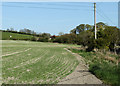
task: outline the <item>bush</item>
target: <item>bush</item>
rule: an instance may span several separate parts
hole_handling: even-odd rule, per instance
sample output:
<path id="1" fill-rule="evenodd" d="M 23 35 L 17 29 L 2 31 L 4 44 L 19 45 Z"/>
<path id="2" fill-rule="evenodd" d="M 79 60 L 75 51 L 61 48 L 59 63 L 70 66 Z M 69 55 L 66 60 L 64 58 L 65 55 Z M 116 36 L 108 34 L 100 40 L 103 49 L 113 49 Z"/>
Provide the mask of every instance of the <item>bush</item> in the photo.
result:
<path id="1" fill-rule="evenodd" d="M 52 41 L 54 42 L 62 43 L 75 44 L 77 40 L 75 39 L 77 39 L 77 35 L 73 33 L 69 34 L 61 35 L 61 36 L 54 38 L 56 39 Z"/>
<path id="2" fill-rule="evenodd" d="M 48 38 L 43 37 L 39 37 L 38 41 L 43 42 L 48 42 Z"/>
<path id="3" fill-rule="evenodd" d="M 30 40 L 33 41 L 37 41 L 36 37 L 33 36 Z"/>
<path id="4" fill-rule="evenodd" d="M 85 50 L 88 52 L 93 51 L 93 50 L 96 46 L 96 43 L 94 39 L 93 38 L 89 40 L 87 46 L 89 47 Z"/>
<path id="5" fill-rule="evenodd" d="M 84 32 L 80 32 L 80 33 L 77 37 L 77 44 L 80 44 L 84 46 L 88 46 L 89 42 L 93 37 L 93 33 L 89 31 L 82 31 Z"/>
<path id="6" fill-rule="evenodd" d="M 91 64 L 89 68 L 89 71 L 94 74 L 96 74 L 94 73 L 98 70 L 100 70 L 100 66 L 101 65 L 97 64 L 93 63 L 95 64 Z"/>

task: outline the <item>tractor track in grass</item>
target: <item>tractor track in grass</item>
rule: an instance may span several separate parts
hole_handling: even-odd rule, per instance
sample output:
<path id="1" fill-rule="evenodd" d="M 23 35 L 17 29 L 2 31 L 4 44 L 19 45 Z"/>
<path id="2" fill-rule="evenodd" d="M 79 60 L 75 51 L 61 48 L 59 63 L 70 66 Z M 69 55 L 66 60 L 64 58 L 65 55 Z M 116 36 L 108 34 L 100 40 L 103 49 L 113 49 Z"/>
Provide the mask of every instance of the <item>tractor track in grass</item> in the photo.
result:
<path id="1" fill-rule="evenodd" d="M 15 52 L 8 54 L 2 55 L 2 57 L 7 56 L 8 56 L 20 53 L 25 52 L 31 49 L 32 48 L 29 48 L 22 51 L 16 52 Z"/>
<path id="2" fill-rule="evenodd" d="M 63 63 L 64 65 L 61 65 L 61 67 L 58 68 L 57 67 L 51 70 L 51 72 L 47 72 L 45 74 L 42 75 L 46 77 L 46 80 L 37 80 L 37 82 L 36 83 L 40 83 L 43 84 L 43 83 L 53 83 L 59 80 L 60 78 L 66 75 L 67 73 L 71 72 L 69 70 L 74 69 L 71 67 L 76 64 L 73 63 L 73 64 L 70 64 L 70 62 L 68 61 L 67 60 L 65 61 L 65 60 L 63 60 L 65 62 Z M 49 63 L 59 63 L 59 61 L 61 61 L 61 59 L 66 59 L 61 57 L 60 58 L 58 58 L 56 60 L 55 53 L 49 59 L 47 59 L 49 65 Z M 28 83 L 35 83 L 33 79 L 31 82 Z M 52 77 L 52 78 L 49 78 L 49 77 Z M 53 58 L 51 59 L 51 58 Z M 48 60 L 49 60 L 49 61 Z"/>
<path id="3" fill-rule="evenodd" d="M 62 78 L 72 72 L 70 71 L 73 70 L 74 70 L 74 66 L 76 65 L 76 62 L 71 64 L 68 60 L 63 60 L 63 64 L 62 62 L 63 65 L 60 65 L 60 66 L 53 69 L 52 69 L 50 73 L 48 72 L 45 74 L 43 75 L 47 76 L 47 80 L 45 81 L 40 82 L 38 83 L 47 82 L 49 83 L 50 81 L 52 83 L 57 82 Z M 59 59 L 58 58 L 56 62 L 56 60 L 51 63 L 57 62 L 58 64 L 58 60 L 63 59 L 66 59 L 64 58 L 59 58 Z M 51 77 L 53 78 L 48 78 Z M 55 77 L 57 78 L 54 78 Z"/>
<path id="4" fill-rule="evenodd" d="M 65 75 L 65 72 L 68 71 L 68 67 L 70 71 L 72 63 L 71 66 L 69 62 L 70 61 L 66 61 L 64 60 L 63 65 L 60 65 L 59 67 L 55 67 L 55 68 L 50 71 L 52 72 L 47 72 L 43 75 L 47 77 L 47 79 L 45 81 L 41 80 L 37 81 L 40 83 L 50 83 L 51 81 L 51 83 L 55 82 L 59 80 L 61 76 Z M 54 60 L 50 59 L 53 61 L 49 61 L 48 63 L 49 65 L 49 62 L 52 63 L 58 63 L 58 65 L 59 65 L 59 61 L 61 61 L 61 59 L 64 59 L 66 58 L 62 58 L 62 57 L 58 59 L 54 58 L 52 59 Z M 54 55 L 51 57 L 56 57 Z M 48 78 L 51 77 L 53 78 Z"/>
<path id="5" fill-rule="evenodd" d="M 25 67 L 26 65 L 33 64 L 37 62 L 43 57 L 51 51 L 48 51 L 50 50 L 46 51 L 47 52 L 40 57 L 34 58 L 25 62 L 20 63 L 20 64 L 13 67 L 7 69 L 9 72 L 9 70 L 13 70 L 21 67 Z M 3 80 L 3 81 L 7 83 L 12 80 L 19 80 L 20 77 L 15 78 L 17 77 L 9 77 Z M 24 84 L 25 84 L 25 82 L 21 83 Z M 27 71 L 28 70 L 30 69 L 25 70 Z M 23 72 L 21 74 L 25 72 L 26 71 Z M 29 72 L 30 71 L 28 71 L 28 72 Z"/>
<path id="6" fill-rule="evenodd" d="M 76 57 L 79 62 L 79 64 L 76 68 L 72 73 L 61 80 L 60 80 L 58 84 L 103 84 L 101 80 L 100 80 L 92 74 L 89 72 L 88 68 L 85 64 L 84 59 L 79 55 L 75 53 L 73 53 L 69 50 L 67 48 L 63 48 L 66 50 L 71 53 Z"/>
<path id="7" fill-rule="evenodd" d="M 12 68 L 8 68 L 8 70 L 10 70 L 21 67 L 27 65 L 36 63 L 38 61 L 47 54 L 48 54 L 49 51 L 48 51 L 40 57 L 36 58 L 34 58 L 25 62 L 23 62 L 16 66 Z"/>
<path id="8" fill-rule="evenodd" d="M 43 43 L 31 42 L 27 44 L 24 44 L 24 46 L 20 44 L 19 45 L 15 45 L 17 47 L 14 49 L 12 49 L 11 45 L 8 41 L 8 48 L 10 44 L 10 46 L 9 50 L 8 50 L 6 46 L 5 45 L 5 49 L 3 45 L 4 51 L 4 52 L 6 56 L 3 56 L 3 82 L 7 84 L 43 84 L 55 84 L 63 78 L 70 74 L 75 69 L 78 64 L 78 62 L 76 58 L 70 53 L 65 50 L 64 49 L 64 48 L 70 46 L 68 45 L 60 45 L 62 44 L 55 45 L 48 43 Z M 30 50 L 26 50 L 29 48 L 31 48 Z M 11 51 L 6 53 L 5 51 L 6 51 Z M 12 55 L 7 55 L 7 53 L 10 54 Z"/>

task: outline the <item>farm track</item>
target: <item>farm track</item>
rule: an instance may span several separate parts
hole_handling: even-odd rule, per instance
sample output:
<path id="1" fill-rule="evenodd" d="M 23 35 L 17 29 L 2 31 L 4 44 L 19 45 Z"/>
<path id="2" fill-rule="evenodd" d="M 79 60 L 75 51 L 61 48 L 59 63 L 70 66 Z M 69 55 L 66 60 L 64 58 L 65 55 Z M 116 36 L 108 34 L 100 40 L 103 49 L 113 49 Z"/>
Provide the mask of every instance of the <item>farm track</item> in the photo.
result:
<path id="1" fill-rule="evenodd" d="M 24 52 L 17 53 L 10 55 L 3 56 L 3 71 L 2 69 L 3 75 L 3 82 L 9 84 L 16 84 L 14 83 L 21 84 L 54 84 L 58 82 L 63 78 L 72 72 L 76 67 L 78 63 L 77 59 L 70 53 L 65 50 L 64 49 L 64 48 L 70 46 L 74 46 L 72 45 L 68 45 L 49 43 L 29 42 L 25 42 L 21 41 L 17 42 L 17 41 L 14 42 L 10 41 L 12 42 L 3 41 L 3 45 L 4 53 L 11 51 L 12 52 L 16 51 L 18 48 L 18 50 L 25 49 Z M 7 48 L 8 46 L 9 50 L 7 50 Z M 25 50 L 28 49 L 31 48 L 30 50 Z M 22 49 L 19 49 L 20 48 Z"/>
<path id="2" fill-rule="evenodd" d="M 92 74 L 88 71 L 88 67 L 86 66 L 83 58 L 77 54 L 75 53 L 73 53 L 69 50 L 65 48 L 64 49 L 71 53 L 75 56 L 76 56 L 77 60 L 78 58 L 79 64 L 76 68 L 74 72 L 73 72 L 69 75 L 62 79 L 58 84 L 102 84 L 102 81 L 98 79 Z"/>

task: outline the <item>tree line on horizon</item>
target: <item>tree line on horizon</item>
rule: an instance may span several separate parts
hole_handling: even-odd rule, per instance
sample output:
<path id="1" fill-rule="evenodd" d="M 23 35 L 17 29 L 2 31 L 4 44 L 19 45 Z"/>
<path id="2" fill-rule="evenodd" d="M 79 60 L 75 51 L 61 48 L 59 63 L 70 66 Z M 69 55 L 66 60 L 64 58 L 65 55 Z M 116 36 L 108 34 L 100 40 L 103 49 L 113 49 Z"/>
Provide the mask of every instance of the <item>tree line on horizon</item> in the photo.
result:
<path id="1" fill-rule="evenodd" d="M 120 53 L 120 29 L 116 28 L 118 27 L 113 26 L 109 26 L 102 22 L 98 22 L 100 23 L 97 23 L 97 39 L 95 39 L 95 35 L 94 34 L 95 32 L 94 27 L 93 25 L 85 24 L 81 24 L 77 26 L 72 31 L 71 29 L 70 34 L 66 34 L 62 35 L 61 36 L 56 38 L 53 42 L 65 43 L 69 43 L 81 45 L 88 48 L 85 50 L 90 51 L 91 51 L 96 48 L 97 49 L 109 50 L 115 52 L 113 51 L 117 51 L 117 53 Z"/>
<path id="2" fill-rule="evenodd" d="M 93 25 L 85 24 L 81 24 L 77 26 L 73 29 L 71 30 L 69 34 L 65 34 L 61 33 L 60 34 L 59 36 L 53 35 L 52 35 L 49 33 L 37 33 L 31 30 L 24 28 L 26 29 L 21 29 L 19 32 L 14 30 L 13 28 L 8 29 L 6 30 L 2 30 L 2 32 L 9 32 L 23 34 L 30 35 L 34 36 L 30 39 L 26 39 L 29 40 L 33 41 L 48 42 L 55 42 L 59 43 L 76 44 L 81 45 L 85 47 L 87 47 L 86 51 L 91 51 L 96 48 L 97 49 L 101 49 L 113 51 L 117 51 L 120 52 L 120 29 L 118 29 L 118 28 L 114 26 L 110 26 L 102 22 L 100 22 L 96 24 L 97 26 L 97 39 L 94 38 L 94 27 Z"/>

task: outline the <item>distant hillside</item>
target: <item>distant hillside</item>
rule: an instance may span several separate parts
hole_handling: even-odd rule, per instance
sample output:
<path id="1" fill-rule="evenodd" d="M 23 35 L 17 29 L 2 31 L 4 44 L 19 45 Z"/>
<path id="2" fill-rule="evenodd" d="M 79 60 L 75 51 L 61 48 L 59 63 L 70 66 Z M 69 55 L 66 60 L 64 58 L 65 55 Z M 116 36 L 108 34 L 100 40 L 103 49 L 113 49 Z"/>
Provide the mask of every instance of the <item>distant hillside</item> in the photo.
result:
<path id="1" fill-rule="evenodd" d="M 31 40 L 33 37 L 33 35 L 29 35 L 16 33 L 6 32 L 2 32 L 2 40 Z"/>

